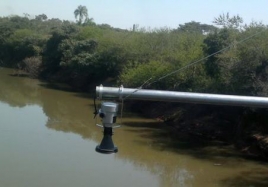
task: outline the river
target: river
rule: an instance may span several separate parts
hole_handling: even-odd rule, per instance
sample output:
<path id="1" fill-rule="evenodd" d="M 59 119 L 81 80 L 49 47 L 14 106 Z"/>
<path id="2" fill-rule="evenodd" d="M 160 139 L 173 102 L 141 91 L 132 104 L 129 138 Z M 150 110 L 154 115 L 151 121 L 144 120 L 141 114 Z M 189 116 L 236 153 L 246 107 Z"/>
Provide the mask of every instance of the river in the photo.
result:
<path id="1" fill-rule="evenodd" d="M 229 146 L 191 146 L 184 142 L 175 141 L 170 135 L 170 130 L 166 128 L 165 124 L 149 119 L 125 112 L 122 120 L 117 120 L 123 126 L 115 130 L 113 138 L 114 142 L 119 148 L 119 152 L 115 154 L 100 154 L 95 152 L 95 148 L 100 142 L 102 138 L 102 129 L 96 126 L 96 121 L 93 117 L 94 108 L 92 99 L 85 94 L 66 91 L 52 87 L 47 83 L 25 77 L 10 76 L 14 70 L 0 67 L 0 186 L 7 187 L 86 187 L 90 186 L 97 187 L 107 186 L 116 187 L 194 187 L 204 186 L 208 187 L 237 186 L 245 187 L 268 186 L 268 164 L 261 162 L 244 159 Z"/>

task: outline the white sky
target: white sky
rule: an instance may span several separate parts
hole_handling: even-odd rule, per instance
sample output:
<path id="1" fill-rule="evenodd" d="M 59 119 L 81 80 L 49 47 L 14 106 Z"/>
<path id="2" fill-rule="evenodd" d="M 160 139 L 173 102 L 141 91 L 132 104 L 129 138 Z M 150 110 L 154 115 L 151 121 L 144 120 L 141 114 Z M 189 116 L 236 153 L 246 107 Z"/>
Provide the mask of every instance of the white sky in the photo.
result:
<path id="1" fill-rule="evenodd" d="M 23 13 L 27 13 L 33 16 L 44 13 L 50 18 L 57 18 L 66 20 L 75 21 L 73 11 L 80 5 L 87 6 L 89 17 L 92 17 L 97 24 L 106 23 L 114 27 L 118 27 L 124 29 L 130 29 L 133 24 L 139 24 L 140 27 L 164 27 L 177 28 L 179 24 L 181 24 L 192 21 L 195 21 L 208 24 L 212 24 L 214 17 L 218 17 L 220 14 L 229 12 L 231 16 L 239 14 L 244 20 L 247 23 L 253 21 L 262 21 L 263 23 L 268 25 L 268 0 L 0 0 L 0 16 L 18 15 L 23 16 Z"/>

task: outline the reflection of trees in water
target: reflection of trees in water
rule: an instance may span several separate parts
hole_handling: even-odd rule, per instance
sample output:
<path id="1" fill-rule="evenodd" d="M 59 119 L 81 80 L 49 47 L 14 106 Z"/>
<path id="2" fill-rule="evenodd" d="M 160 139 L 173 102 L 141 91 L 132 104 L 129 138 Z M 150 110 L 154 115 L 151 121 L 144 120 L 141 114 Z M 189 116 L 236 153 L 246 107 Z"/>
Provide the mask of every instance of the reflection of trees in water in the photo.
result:
<path id="1" fill-rule="evenodd" d="M 38 85 L 39 81 L 31 79 L 24 78 L 11 76 L 10 74 L 11 74 L 13 70 L 9 69 L 2 68 L 1 70 L 0 68 L 0 83 L 1 87 L 0 92 L 0 99 L 1 101 L 9 104 L 10 106 L 21 107 L 31 104 L 36 104 L 40 105 L 38 91 L 39 87 Z"/>
<path id="2" fill-rule="evenodd" d="M 44 87 L 40 86 L 40 81 L 33 79 L 23 77 L 11 76 L 14 70 L 10 69 L 2 68 L 0 71 L 0 83 L 1 87 L 0 92 L 0 101 L 7 103 L 14 107 L 23 107 L 30 104 L 34 104 L 38 105 L 42 107 L 44 112 L 48 116 L 47 127 L 55 130 L 59 130 L 65 132 L 73 132 L 81 135 L 85 138 L 90 138 L 92 133 L 91 134 L 90 128 L 86 127 L 90 124 L 89 118 L 90 120 L 92 118 L 91 113 L 93 113 L 90 108 L 88 103 L 91 103 L 91 101 L 85 98 L 74 97 L 72 93 L 67 93 L 63 91 L 59 91 L 51 89 L 47 89 Z"/>
<path id="3" fill-rule="evenodd" d="M 88 99 L 76 97 L 69 93 L 62 94 L 61 91 L 57 97 L 57 93 L 53 98 L 48 99 L 44 102 L 43 109 L 44 113 L 48 116 L 48 120 L 46 125 L 47 127 L 58 131 L 69 132 L 75 133 L 80 135 L 84 138 L 92 139 L 95 135 L 94 131 L 92 127 L 95 127 L 95 123 L 92 118 L 93 110 L 88 106 L 91 101 Z M 47 94 L 42 94 L 43 99 Z"/>
<path id="4" fill-rule="evenodd" d="M 56 118 L 49 118 L 47 122 L 46 126 L 51 129 L 68 133 L 73 133 L 81 135 L 84 139 L 90 139 L 96 141 L 97 132 L 92 130 L 93 129 L 88 127 L 90 126 L 84 123 L 80 120 L 74 120 L 66 118 L 64 119 L 57 120 L 57 116 Z"/>

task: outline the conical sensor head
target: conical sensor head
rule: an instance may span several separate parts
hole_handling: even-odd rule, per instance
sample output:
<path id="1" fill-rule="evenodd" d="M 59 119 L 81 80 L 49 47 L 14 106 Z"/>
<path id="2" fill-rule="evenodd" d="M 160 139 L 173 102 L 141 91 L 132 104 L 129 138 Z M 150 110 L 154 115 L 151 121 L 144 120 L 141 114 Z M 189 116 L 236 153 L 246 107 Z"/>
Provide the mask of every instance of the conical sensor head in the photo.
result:
<path id="1" fill-rule="evenodd" d="M 114 145 L 112 138 L 110 135 L 104 135 L 103 140 L 102 138 L 101 144 L 96 147 L 96 151 L 100 153 L 105 153 L 109 154 L 110 153 L 114 153 L 118 152 L 118 148 L 115 146 Z"/>

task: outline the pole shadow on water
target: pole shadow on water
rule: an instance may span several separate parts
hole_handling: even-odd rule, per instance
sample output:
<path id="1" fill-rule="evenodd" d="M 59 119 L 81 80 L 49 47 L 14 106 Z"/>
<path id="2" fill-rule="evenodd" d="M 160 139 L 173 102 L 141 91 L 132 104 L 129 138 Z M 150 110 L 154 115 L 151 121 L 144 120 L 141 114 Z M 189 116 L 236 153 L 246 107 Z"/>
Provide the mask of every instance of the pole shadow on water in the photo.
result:
<path id="1" fill-rule="evenodd" d="M 46 82 L 39 84 L 40 86 L 50 89 L 61 91 L 74 93 L 75 96 L 83 98 L 93 99 L 95 94 L 95 90 L 91 90 L 91 92 L 79 92 L 79 90 L 76 90 L 72 87 L 66 84 L 59 83 L 55 83 Z"/>

